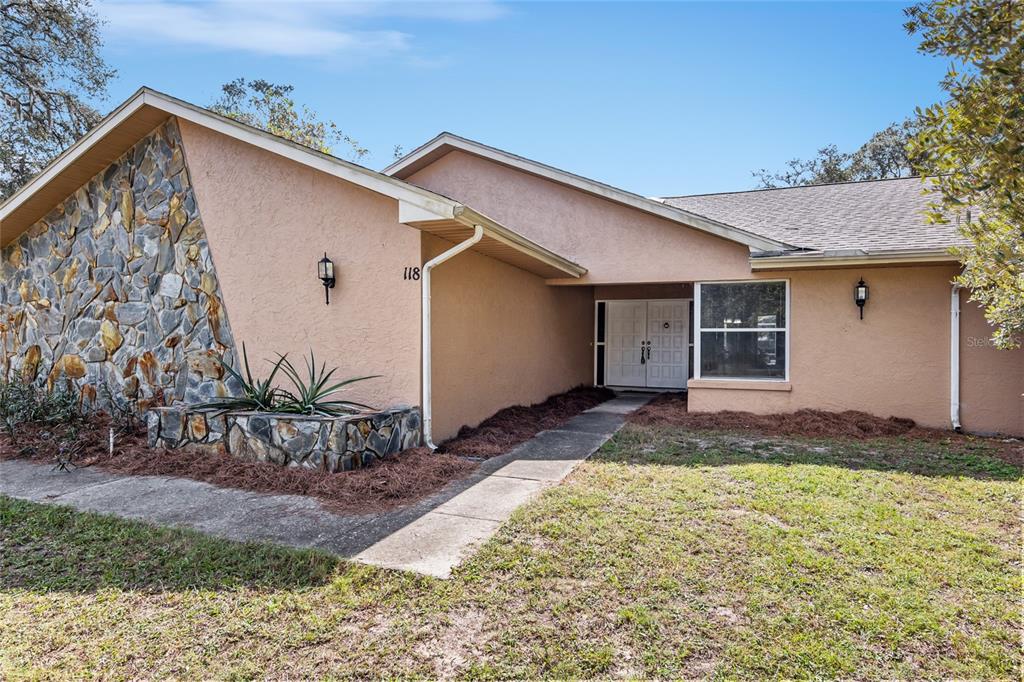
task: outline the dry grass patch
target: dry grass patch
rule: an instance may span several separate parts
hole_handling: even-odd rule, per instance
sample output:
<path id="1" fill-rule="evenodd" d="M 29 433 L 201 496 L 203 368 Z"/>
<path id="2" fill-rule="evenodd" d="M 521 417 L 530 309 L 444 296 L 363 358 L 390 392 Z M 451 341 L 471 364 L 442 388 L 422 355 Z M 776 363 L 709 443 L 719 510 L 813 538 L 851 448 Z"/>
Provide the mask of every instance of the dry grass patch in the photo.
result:
<path id="1" fill-rule="evenodd" d="M 960 678 L 1019 679 L 1021 675 L 1021 469 L 999 458 L 994 444 L 978 439 L 969 448 L 935 439 L 769 438 L 630 425 L 567 479 L 522 509 L 448 582 L 355 565 L 314 554 L 230 542 L 0 498 L 0 676 L 144 678 L 346 677 L 555 678 Z"/>

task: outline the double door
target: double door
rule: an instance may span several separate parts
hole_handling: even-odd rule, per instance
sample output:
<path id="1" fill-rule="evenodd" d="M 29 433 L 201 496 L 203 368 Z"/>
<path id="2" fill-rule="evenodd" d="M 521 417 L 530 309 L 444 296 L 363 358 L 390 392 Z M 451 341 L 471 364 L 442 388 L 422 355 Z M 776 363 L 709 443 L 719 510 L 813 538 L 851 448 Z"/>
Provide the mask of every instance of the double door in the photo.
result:
<path id="1" fill-rule="evenodd" d="M 604 382 L 608 386 L 668 389 L 685 389 L 689 371 L 689 301 L 684 299 L 666 300 L 633 300 L 611 301 L 606 302 L 605 355 Z"/>

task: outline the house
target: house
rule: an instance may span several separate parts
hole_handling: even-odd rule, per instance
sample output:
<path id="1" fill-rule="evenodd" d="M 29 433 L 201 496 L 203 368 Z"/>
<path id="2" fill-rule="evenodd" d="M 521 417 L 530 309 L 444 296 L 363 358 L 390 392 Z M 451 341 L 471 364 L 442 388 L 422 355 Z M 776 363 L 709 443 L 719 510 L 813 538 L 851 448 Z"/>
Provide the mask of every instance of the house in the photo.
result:
<path id="1" fill-rule="evenodd" d="M 429 438 L 438 441 L 510 404 L 527 403 L 583 383 L 650 390 L 688 390 L 691 411 L 742 410 L 765 413 L 817 408 L 909 417 L 926 426 L 1024 435 L 1024 350 L 996 351 L 981 310 L 951 283 L 960 266 L 948 248 L 958 240 L 953 227 L 925 225 L 920 179 L 906 179 L 695 196 L 645 198 L 445 132 L 379 173 L 290 142 L 149 89 L 143 88 L 0 207 L 0 361 L 6 371 L 48 383 L 70 380 L 91 400 L 127 397 L 144 406 L 200 401 L 237 391 L 217 359 L 237 364 L 243 341 L 251 360 L 315 350 L 318 358 L 350 375 L 382 375 L 353 387 L 351 398 L 376 405 L 422 404 Z M 332 261 L 337 282 L 326 290 L 317 275 L 318 260 Z M 863 306 L 855 303 L 854 290 L 861 281 L 869 292 Z"/>

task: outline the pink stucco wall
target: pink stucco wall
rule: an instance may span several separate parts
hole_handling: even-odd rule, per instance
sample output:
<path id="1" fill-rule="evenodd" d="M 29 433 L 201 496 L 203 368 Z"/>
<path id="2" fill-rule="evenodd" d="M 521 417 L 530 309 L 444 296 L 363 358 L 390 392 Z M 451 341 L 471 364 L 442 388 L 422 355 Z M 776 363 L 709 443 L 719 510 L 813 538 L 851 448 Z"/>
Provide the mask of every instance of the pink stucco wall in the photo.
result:
<path id="1" fill-rule="evenodd" d="M 960 292 L 961 305 L 961 341 L 960 350 L 961 372 L 961 420 L 967 429 L 982 432 L 999 432 L 1024 435 L 1024 347 L 1011 351 L 997 349 L 991 345 L 991 330 L 978 304 L 968 301 L 968 293 L 964 291 Z"/>
<path id="2" fill-rule="evenodd" d="M 561 255 L 588 268 L 588 273 L 579 280 L 565 280 L 566 284 L 637 283 L 677 282 L 681 280 L 708 280 L 749 276 L 748 247 L 710 235 L 602 198 L 459 151 L 453 151 L 407 178 L 410 182 L 455 198 Z"/>
<path id="3" fill-rule="evenodd" d="M 859 410 L 885 417 L 908 417 L 925 426 L 947 429 L 950 425 L 950 284 L 958 269 L 947 266 L 844 269 L 763 273 L 758 277 L 789 279 L 791 291 L 790 387 L 788 391 L 756 390 L 757 382 L 745 382 L 743 389 L 709 388 L 709 382 L 697 382 L 689 389 L 691 411 L 744 410 L 759 413 L 787 412 L 805 408 L 832 410 Z M 1024 350 L 1002 351 L 982 347 L 966 348 L 968 338 L 987 338 L 990 334 L 975 305 L 967 304 L 962 319 L 961 423 L 969 432 L 1023 433 Z M 852 299 L 853 286 L 861 276 L 869 284 L 871 293 L 862 322 Z"/>
<path id="4" fill-rule="evenodd" d="M 704 411 L 731 409 L 767 413 L 809 408 L 865 411 L 876 415 L 909 417 L 927 426 L 949 428 L 949 331 L 950 283 L 957 270 L 951 265 L 751 273 L 748 248 L 464 152 L 454 151 L 413 174 L 409 181 L 458 199 L 589 269 L 586 278 L 557 284 L 641 284 L 727 279 L 789 279 L 791 283 L 791 382 L 787 385 L 738 382 L 694 385 L 690 389 L 690 409 Z M 962 422 L 967 430 L 1024 434 L 1024 351 L 998 351 L 984 345 L 989 332 L 978 311 L 965 304 L 962 339 Z M 644 291 L 661 292 L 658 288 L 594 286 L 594 298 L 635 298 Z M 871 285 L 871 299 L 862 322 L 852 299 L 852 287 L 862 275 Z"/>
<path id="5" fill-rule="evenodd" d="M 378 374 L 382 377 L 357 384 L 346 396 L 376 406 L 419 403 L 420 329 L 420 283 L 401 279 L 404 267 L 421 264 L 421 232 L 398 223 L 398 202 L 210 130 L 182 121 L 181 130 L 186 155 L 235 339 L 246 344 L 253 369 L 263 373 L 276 352 L 287 353 L 300 368 L 303 356 L 313 349 L 318 360 L 339 368 L 338 377 Z M 316 275 L 316 264 L 326 251 L 335 264 L 338 281 L 329 305 L 324 304 L 324 290 Z"/>
<path id="6" fill-rule="evenodd" d="M 530 404 L 575 386 L 592 382 L 593 303 L 590 287 L 551 287 L 534 274 L 470 251 L 438 266 L 433 272 L 432 295 L 434 430 L 436 442 L 454 435 L 463 424 L 473 426 L 502 408 L 515 404 Z M 429 258 L 452 245 L 439 239 L 424 236 L 424 257 Z"/>

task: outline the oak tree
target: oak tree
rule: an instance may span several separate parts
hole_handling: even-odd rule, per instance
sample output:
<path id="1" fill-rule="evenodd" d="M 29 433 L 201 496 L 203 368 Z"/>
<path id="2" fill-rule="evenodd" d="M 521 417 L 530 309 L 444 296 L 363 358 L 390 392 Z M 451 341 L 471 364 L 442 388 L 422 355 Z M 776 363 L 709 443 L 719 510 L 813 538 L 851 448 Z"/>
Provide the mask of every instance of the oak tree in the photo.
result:
<path id="1" fill-rule="evenodd" d="M 920 52 L 953 59 L 942 85 L 949 99 L 918 111 L 920 130 L 911 140 L 911 149 L 936 176 L 929 181 L 935 196 L 929 218 L 936 222 L 955 222 L 970 245 L 957 250 L 964 267 L 958 282 L 970 289 L 970 298 L 983 304 L 987 320 L 994 326 L 993 343 L 1002 348 L 1020 347 L 1024 331 L 1024 3 L 1020 0 L 930 0 L 906 8 L 908 32 L 921 36 Z"/>
<path id="2" fill-rule="evenodd" d="M 99 53 L 102 43 L 99 31 L 99 22 L 88 0 L 0 0 L 0 199 L 7 197 L 37 173 L 53 158 L 87 132 L 102 117 L 88 102 L 102 97 L 114 71 L 107 66 Z"/>
<path id="3" fill-rule="evenodd" d="M 211 105 L 210 110 L 327 154 L 335 153 L 335 145 L 343 145 L 349 159 L 357 162 L 369 152 L 354 139 L 343 133 L 334 121 L 323 121 L 306 106 L 298 107 L 291 96 L 295 86 L 284 84 L 276 84 L 260 79 L 247 81 L 241 77 L 223 85 L 221 97 Z"/>

